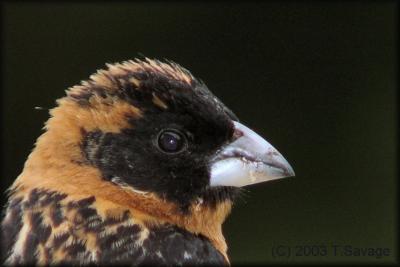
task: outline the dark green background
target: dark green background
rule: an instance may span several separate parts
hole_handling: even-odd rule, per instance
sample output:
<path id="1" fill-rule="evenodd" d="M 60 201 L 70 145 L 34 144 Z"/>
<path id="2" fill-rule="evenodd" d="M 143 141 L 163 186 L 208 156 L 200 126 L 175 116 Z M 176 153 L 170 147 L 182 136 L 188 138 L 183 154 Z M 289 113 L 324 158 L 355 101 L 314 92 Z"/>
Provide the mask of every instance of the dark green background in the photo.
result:
<path id="1" fill-rule="evenodd" d="M 232 109 L 244 123 L 258 132 L 280 150 L 296 170 L 296 177 L 248 187 L 247 195 L 238 200 L 232 214 L 223 226 L 232 263 L 291 262 L 393 262 L 397 256 L 396 249 L 397 218 L 395 213 L 396 185 L 396 88 L 397 84 L 396 17 L 396 4 L 392 2 L 369 2 L 365 3 L 351 2 L 216 3 L 182 2 L 167 4 L 157 2 L 70 4 L 9 3 L 3 4 L 3 29 L 2 33 L 3 77 L 2 129 L 3 155 L 2 188 L 8 187 L 19 173 L 48 115 L 47 111 L 34 110 L 34 106 L 53 107 L 55 99 L 64 96 L 64 90 L 86 78 L 105 63 L 131 59 L 140 53 L 153 58 L 168 58 L 180 63 L 206 82 L 210 89 Z M 334 257 L 330 248 L 329 256 L 274 258 L 270 250 L 277 245 L 325 245 L 330 246 L 335 244 L 365 247 L 388 247 L 391 255 L 380 260 L 373 257 Z"/>

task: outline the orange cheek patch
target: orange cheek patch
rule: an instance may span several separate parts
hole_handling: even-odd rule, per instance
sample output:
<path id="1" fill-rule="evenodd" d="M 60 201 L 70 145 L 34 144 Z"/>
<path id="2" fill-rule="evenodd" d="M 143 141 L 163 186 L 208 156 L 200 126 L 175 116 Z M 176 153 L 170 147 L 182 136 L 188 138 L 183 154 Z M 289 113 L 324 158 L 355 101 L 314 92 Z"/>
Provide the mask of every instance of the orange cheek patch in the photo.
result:
<path id="1" fill-rule="evenodd" d="M 80 148 L 84 132 L 99 130 L 103 132 L 109 132 L 118 133 L 123 129 L 132 127 L 127 118 L 139 119 L 142 115 L 141 111 L 137 108 L 121 100 L 110 97 L 106 98 L 102 98 L 98 96 L 91 97 L 89 106 L 81 106 L 72 100 L 67 98 L 63 98 L 58 101 L 59 106 L 49 111 L 52 116 L 47 122 L 45 127 L 47 131 L 42 136 L 38 138 L 34 152 L 31 154 L 26 164 L 27 168 L 36 166 L 33 170 L 50 171 L 54 169 L 69 169 L 73 171 L 77 169 L 76 164 L 69 165 L 74 162 L 77 163 L 86 161 Z M 70 173 L 69 177 L 74 176 Z"/>

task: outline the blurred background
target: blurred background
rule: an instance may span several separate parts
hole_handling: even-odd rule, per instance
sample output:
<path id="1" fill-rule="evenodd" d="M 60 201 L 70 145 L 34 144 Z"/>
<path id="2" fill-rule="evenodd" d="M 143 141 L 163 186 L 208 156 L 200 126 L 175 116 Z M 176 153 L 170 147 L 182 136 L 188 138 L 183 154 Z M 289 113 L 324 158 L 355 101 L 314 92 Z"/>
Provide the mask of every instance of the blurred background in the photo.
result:
<path id="1" fill-rule="evenodd" d="M 48 115 L 48 110 L 34 110 L 35 106 L 52 108 L 67 88 L 80 82 L 105 64 L 134 58 L 141 54 L 153 58 L 166 58 L 178 62 L 207 84 L 210 89 L 233 110 L 244 123 L 266 138 L 286 157 L 296 171 L 296 177 L 247 187 L 247 194 L 238 200 L 232 213 L 223 226 L 233 264 L 254 263 L 296 263 L 313 262 L 336 263 L 363 262 L 386 263 L 395 261 L 397 254 L 397 217 L 395 212 L 396 188 L 397 117 L 396 112 L 397 63 L 396 36 L 397 7 L 395 2 L 328 2 L 306 1 L 301 3 L 288 2 L 204 3 L 197 2 L 185 3 L 138 2 L 134 3 L 2 3 L 2 157 L 1 190 L 5 190 L 19 174 Z M 328 246 L 328 256 L 274 256 L 272 252 L 275 247 L 317 246 Z M 364 248 L 388 248 L 391 255 L 383 257 L 335 255 L 331 249 L 334 245 Z"/>

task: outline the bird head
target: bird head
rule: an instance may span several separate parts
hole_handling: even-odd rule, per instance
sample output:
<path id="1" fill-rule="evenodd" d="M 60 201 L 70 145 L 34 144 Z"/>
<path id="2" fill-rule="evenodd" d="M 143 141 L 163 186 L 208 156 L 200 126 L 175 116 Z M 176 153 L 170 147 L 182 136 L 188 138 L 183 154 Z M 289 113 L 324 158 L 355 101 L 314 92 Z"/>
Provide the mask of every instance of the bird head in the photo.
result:
<path id="1" fill-rule="evenodd" d="M 38 187 L 57 190 L 71 196 L 93 196 L 131 209 L 141 214 L 143 219 L 151 222 L 164 221 L 176 224 L 190 231 L 203 234 L 214 240 L 231 207 L 232 201 L 242 186 L 294 175 L 292 168 L 276 149 L 256 133 L 239 122 L 234 113 L 209 91 L 204 83 L 197 79 L 187 70 L 172 62 L 163 63 L 156 60 L 137 60 L 108 65 L 108 69 L 99 71 L 88 80 L 67 90 L 67 95 L 57 101 L 58 106 L 50 111 L 51 117 L 46 124 L 44 133 L 37 141 L 35 150 L 31 153 L 23 171 L 16 183 L 21 189 Z"/>

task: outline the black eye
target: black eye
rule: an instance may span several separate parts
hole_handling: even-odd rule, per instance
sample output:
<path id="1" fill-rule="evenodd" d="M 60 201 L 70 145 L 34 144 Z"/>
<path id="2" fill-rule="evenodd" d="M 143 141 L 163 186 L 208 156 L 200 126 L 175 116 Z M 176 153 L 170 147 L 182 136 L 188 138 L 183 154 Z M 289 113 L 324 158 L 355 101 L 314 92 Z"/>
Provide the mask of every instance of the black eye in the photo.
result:
<path id="1" fill-rule="evenodd" d="M 182 151 L 186 146 L 186 140 L 183 134 L 182 134 L 176 130 L 164 130 L 159 134 L 158 139 L 158 146 L 163 152 L 170 153 L 176 153 Z"/>

